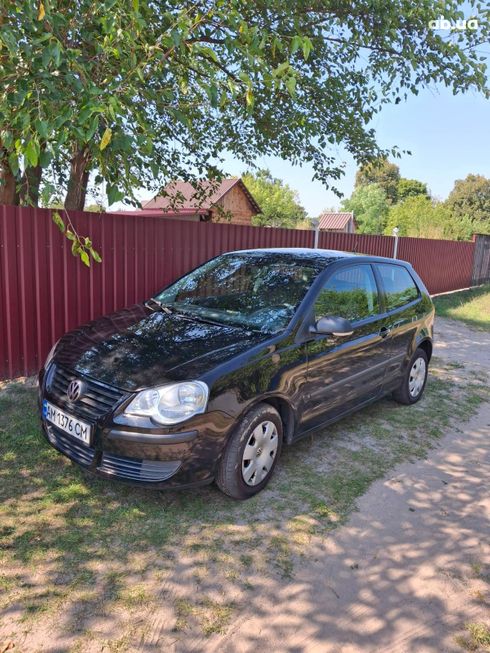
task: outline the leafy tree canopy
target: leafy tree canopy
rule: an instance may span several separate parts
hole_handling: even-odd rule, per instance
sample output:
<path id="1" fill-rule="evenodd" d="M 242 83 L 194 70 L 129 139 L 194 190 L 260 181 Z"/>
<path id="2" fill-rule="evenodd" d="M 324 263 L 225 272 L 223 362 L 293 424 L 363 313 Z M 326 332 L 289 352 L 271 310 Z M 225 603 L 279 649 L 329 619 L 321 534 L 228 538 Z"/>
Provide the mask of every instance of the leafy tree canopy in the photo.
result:
<path id="1" fill-rule="evenodd" d="M 397 201 L 399 202 L 405 200 L 406 198 L 421 195 L 429 197 L 428 189 L 427 188 L 427 184 L 414 179 L 400 178 L 397 189 Z"/>
<path id="2" fill-rule="evenodd" d="M 298 193 L 281 180 L 273 177 L 269 170 L 264 169 L 255 173 L 247 172 L 241 177 L 248 189 L 261 208 L 262 212 L 253 218 L 253 223 L 262 226 L 287 227 L 294 227 L 306 219 L 306 210 L 298 203 Z"/>
<path id="3" fill-rule="evenodd" d="M 342 210 L 353 212 L 358 232 L 368 234 L 382 234 L 385 228 L 389 205 L 385 191 L 379 184 L 371 184 L 363 186 L 358 186 L 354 191 L 350 198 L 342 201 Z"/>
<path id="4" fill-rule="evenodd" d="M 134 190 L 140 186 L 157 190 L 169 179 L 219 175 L 220 154 L 226 150 L 247 163 L 261 155 L 273 153 L 295 163 L 311 162 L 316 177 L 329 185 L 343 173 L 335 153 L 338 144 L 344 145 L 360 164 L 383 154 L 368 123 L 386 102 L 397 102 L 429 83 L 444 83 L 460 93 L 471 88 L 486 92 L 485 66 L 474 46 L 488 39 L 489 19 L 476 0 L 468 8 L 479 19 L 479 29 L 460 31 L 447 39 L 428 25 L 441 14 L 438 3 L 401 0 L 378 4 L 363 0 L 348 4 L 319 0 L 306 7 L 302 0 L 227 0 L 198 2 L 134 0 L 71 1 L 66 0 L 8 1 L 0 8 L 0 128 L 2 189 L 11 188 L 12 177 L 18 185 L 29 167 L 39 172 L 52 165 L 67 188 L 66 207 L 82 209 L 89 169 L 96 169 L 106 183 L 108 204 L 124 198 L 135 201 Z M 444 2 L 444 15 L 451 22 L 463 17 L 459 1 Z"/>
<path id="5" fill-rule="evenodd" d="M 383 157 L 360 167 L 356 174 L 355 183 L 355 188 L 375 184 L 382 188 L 389 202 L 395 204 L 398 200 L 398 188 L 400 180 L 400 175 L 399 168 L 396 164 L 389 162 L 387 158 Z"/>
<path id="6" fill-rule="evenodd" d="M 398 227 L 400 236 L 441 239 L 470 239 L 472 234 L 472 224 L 468 219 L 455 216 L 446 203 L 434 203 L 426 196 L 420 194 L 415 196 L 408 197 L 403 201 L 389 208 L 385 230 L 385 234 L 391 235 L 394 227 Z"/>
<path id="7" fill-rule="evenodd" d="M 473 231 L 480 233 L 490 233 L 490 179 L 480 175 L 469 174 L 464 180 L 457 180 L 447 200 L 447 205 L 456 216 L 469 220 L 473 225 Z"/>

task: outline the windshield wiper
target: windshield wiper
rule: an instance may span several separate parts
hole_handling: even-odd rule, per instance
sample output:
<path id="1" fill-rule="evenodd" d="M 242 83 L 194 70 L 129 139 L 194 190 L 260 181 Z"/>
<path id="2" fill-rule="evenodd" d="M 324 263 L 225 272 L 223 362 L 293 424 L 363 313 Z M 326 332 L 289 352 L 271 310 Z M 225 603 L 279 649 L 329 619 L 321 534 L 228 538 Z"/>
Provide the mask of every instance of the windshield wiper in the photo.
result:
<path id="1" fill-rule="evenodd" d="M 174 309 L 177 314 L 181 317 L 192 321 L 196 321 L 213 325 L 218 326 L 230 326 L 230 325 L 201 316 L 181 309 Z"/>
<path id="2" fill-rule="evenodd" d="M 179 308 L 173 309 L 178 315 L 184 319 L 187 319 L 191 321 L 196 321 L 213 325 L 224 327 L 228 327 L 242 330 L 249 334 L 253 332 L 260 332 L 260 330 L 241 324 L 232 322 L 221 322 L 217 321 L 183 310 Z"/>
<path id="3" fill-rule="evenodd" d="M 169 306 L 164 304 L 152 296 L 150 299 L 145 302 L 145 306 L 146 306 L 151 309 L 151 303 L 155 304 L 160 310 L 169 315 L 171 315 L 174 311 Z"/>

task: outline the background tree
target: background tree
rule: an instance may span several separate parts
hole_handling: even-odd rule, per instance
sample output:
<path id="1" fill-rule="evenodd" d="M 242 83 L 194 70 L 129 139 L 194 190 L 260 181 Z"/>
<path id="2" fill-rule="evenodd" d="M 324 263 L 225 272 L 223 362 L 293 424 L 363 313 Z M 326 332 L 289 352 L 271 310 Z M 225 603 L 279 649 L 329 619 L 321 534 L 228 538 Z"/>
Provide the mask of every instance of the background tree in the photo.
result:
<path id="1" fill-rule="evenodd" d="M 450 208 L 445 203 L 435 202 L 423 195 L 417 195 L 408 197 L 403 201 L 389 208 L 385 230 L 385 235 L 391 235 L 394 227 L 398 227 L 400 236 L 441 239 L 470 239 L 472 234 L 472 227 L 470 221 L 454 215 Z"/>
<path id="2" fill-rule="evenodd" d="M 457 216 L 462 219 L 468 220 L 472 223 L 474 232 L 479 233 L 490 233 L 490 179 L 480 175 L 469 174 L 464 180 L 457 180 L 447 200 L 447 204 L 451 211 Z"/>
<path id="3" fill-rule="evenodd" d="M 459 93 L 472 89 L 486 93 L 486 68 L 475 47 L 489 38 L 489 17 L 474 0 L 468 9 L 478 18 L 480 29 L 463 31 L 446 40 L 428 26 L 440 13 L 439 5 L 427 2 L 414 8 L 404 0 L 376 5 L 367 0 L 345 5 L 319 0 L 306 9 L 303 0 L 201 2 L 126 0 L 24 2 L 11 0 L 0 6 L 0 201 L 10 203 L 38 201 L 36 188 L 48 168 L 55 173 L 59 187 L 66 190 L 65 208 L 83 208 L 90 171 L 95 173 L 95 184 L 105 183 L 108 205 L 123 199 L 138 204 L 134 191 L 142 186 L 155 193 L 174 177 L 192 180 L 223 175 L 221 154 L 226 151 L 248 165 L 258 157 L 272 153 L 295 163 L 311 163 L 315 176 L 329 187 L 344 173 L 335 151 L 342 144 L 360 165 L 389 153 L 378 146 L 370 122 L 385 103 L 396 102 L 432 83 L 443 83 Z M 445 2 L 444 15 L 450 21 L 460 17 L 458 1 Z"/>
<path id="4" fill-rule="evenodd" d="M 382 188 L 389 203 L 395 204 L 398 200 L 398 190 L 400 179 L 399 167 L 385 158 L 381 158 L 366 164 L 360 167 L 356 174 L 355 183 L 355 188 L 375 184 Z"/>
<path id="5" fill-rule="evenodd" d="M 409 197 L 414 197 L 420 195 L 427 197 L 429 197 L 428 189 L 426 184 L 417 180 L 413 179 L 400 178 L 397 189 L 397 201 L 399 202 L 404 200 Z"/>
<path id="6" fill-rule="evenodd" d="M 372 234 L 382 234 L 385 228 L 389 205 L 384 189 L 377 184 L 371 184 L 357 187 L 349 199 L 343 200 L 342 205 L 342 210 L 353 212 L 356 223 L 356 229 L 359 233 Z"/>
<path id="7" fill-rule="evenodd" d="M 306 210 L 298 203 L 298 193 L 281 180 L 273 177 L 269 170 L 263 169 L 255 173 L 247 172 L 241 177 L 248 189 L 261 208 L 262 213 L 253 218 L 253 223 L 261 226 L 286 227 L 294 227 L 306 219 Z"/>
<path id="8" fill-rule="evenodd" d="M 84 210 L 88 212 L 102 213 L 106 212 L 106 210 L 104 206 L 100 204 L 94 203 L 95 204 L 90 204 L 85 206 Z"/>

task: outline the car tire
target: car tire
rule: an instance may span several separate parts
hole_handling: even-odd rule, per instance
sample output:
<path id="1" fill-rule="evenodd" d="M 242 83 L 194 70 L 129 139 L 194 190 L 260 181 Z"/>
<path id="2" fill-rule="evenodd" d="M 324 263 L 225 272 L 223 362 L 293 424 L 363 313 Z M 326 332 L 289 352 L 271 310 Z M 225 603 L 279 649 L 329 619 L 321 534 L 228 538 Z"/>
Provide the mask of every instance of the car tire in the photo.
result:
<path id="1" fill-rule="evenodd" d="M 283 425 L 279 413 L 270 405 L 261 403 L 248 412 L 240 422 L 228 441 L 224 454 L 220 462 L 216 479 L 217 485 L 224 493 L 233 498 L 243 500 L 250 498 L 262 490 L 269 482 L 282 449 L 283 433 Z"/>
<path id="2" fill-rule="evenodd" d="M 393 398 L 399 403 L 406 405 L 410 405 L 419 401 L 423 394 L 427 380 L 428 368 L 428 360 L 426 352 L 422 348 L 417 348 L 412 357 L 407 367 L 402 383 L 398 389 L 393 392 Z"/>

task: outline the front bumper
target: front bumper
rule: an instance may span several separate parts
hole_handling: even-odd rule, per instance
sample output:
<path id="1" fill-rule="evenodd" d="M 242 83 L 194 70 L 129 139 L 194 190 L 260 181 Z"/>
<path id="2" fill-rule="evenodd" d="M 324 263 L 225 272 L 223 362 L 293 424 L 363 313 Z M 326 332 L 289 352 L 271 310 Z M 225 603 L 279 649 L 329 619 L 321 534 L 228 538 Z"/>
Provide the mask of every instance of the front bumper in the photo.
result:
<path id="1" fill-rule="evenodd" d="M 157 489 L 170 489 L 203 485 L 213 481 L 217 465 L 222 453 L 233 420 L 227 415 L 219 411 L 199 415 L 180 426 L 181 430 L 139 428 L 135 425 L 121 424 L 119 419 L 110 413 L 92 421 L 93 435 L 90 447 L 42 418 L 42 426 L 45 437 L 54 448 L 91 473 L 102 478 L 119 480 L 130 484 Z M 42 373 L 39 380 L 39 402 L 41 415 L 42 400 L 47 399 L 67 412 L 86 421 L 86 417 L 77 414 L 76 406 L 70 405 L 65 398 L 46 388 Z"/>

